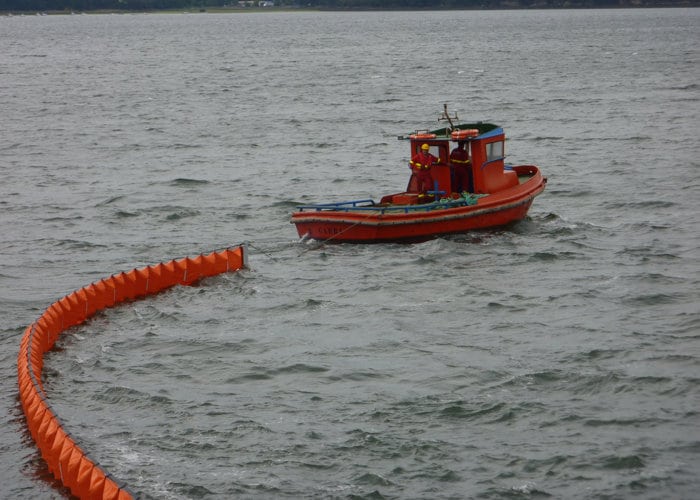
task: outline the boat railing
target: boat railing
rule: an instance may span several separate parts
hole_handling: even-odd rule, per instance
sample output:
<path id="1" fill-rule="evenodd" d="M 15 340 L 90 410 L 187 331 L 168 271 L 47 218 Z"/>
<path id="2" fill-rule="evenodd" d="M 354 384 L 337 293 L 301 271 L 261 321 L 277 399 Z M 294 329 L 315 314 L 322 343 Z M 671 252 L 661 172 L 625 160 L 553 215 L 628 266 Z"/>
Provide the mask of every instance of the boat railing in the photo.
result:
<path id="1" fill-rule="evenodd" d="M 335 202 L 318 204 L 298 206 L 296 208 L 301 211 L 305 210 L 314 210 L 318 211 L 325 210 L 340 210 L 358 208 L 360 204 L 371 204 L 365 208 L 371 208 L 376 205 L 373 199 L 363 199 L 361 200 L 355 200 L 339 202 Z"/>
<path id="2" fill-rule="evenodd" d="M 387 213 L 399 213 L 422 212 L 465 206 L 476 205 L 479 195 L 471 195 L 471 196 L 454 199 L 443 198 L 442 200 L 421 204 L 409 205 L 377 204 L 371 199 L 360 200 L 299 206 L 296 207 L 299 212 L 310 211 L 322 212 L 327 211 L 350 212 L 374 212 L 382 214 Z"/>

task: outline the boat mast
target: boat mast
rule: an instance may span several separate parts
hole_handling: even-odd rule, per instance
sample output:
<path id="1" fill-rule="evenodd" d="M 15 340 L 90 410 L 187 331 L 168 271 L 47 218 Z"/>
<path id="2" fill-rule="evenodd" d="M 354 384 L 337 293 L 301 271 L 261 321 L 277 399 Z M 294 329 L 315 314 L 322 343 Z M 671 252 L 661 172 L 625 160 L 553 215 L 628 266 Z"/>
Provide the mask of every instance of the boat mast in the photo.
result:
<path id="1" fill-rule="evenodd" d="M 454 116 L 451 117 L 448 112 L 447 108 L 447 104 L 445 102 L 442 115 L 438 117 L 438 122 L 444 121 L 448 121 L 450 125 L 449 129 L 450 133 L 454 128 L 454 125 L 452 120 L 454 119 L 455 121 L 459 119 L 456 112 L 455 112 Z"/>

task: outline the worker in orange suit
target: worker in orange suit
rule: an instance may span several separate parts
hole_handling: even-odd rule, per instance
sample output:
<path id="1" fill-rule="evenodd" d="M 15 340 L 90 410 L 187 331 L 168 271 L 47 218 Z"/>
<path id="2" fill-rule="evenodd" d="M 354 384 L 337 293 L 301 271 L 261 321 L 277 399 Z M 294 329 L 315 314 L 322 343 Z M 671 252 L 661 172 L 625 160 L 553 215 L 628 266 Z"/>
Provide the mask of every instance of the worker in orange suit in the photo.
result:
<path id="1" fill-rule="evenodd" d="M 417 180 L 417 189 L 420 194 L 424 194 L 429 190 L 433 190 L 433 180 L 430 172 L 431 168 L 434 164 L 438 164 L 440 160 L 429 152 L 430 145 L 423 143 L 419 152 L 413 157 L 409 163 L 411 169 Z"/>
<path id="2" fill-rule="evenodd" d="M 460 192 L 466 191 L 471 192 L 470 186 L 471 184 L 471 165 L 466 141 L 460 141 L 457 146 L 450 154 L 449 162 L 451 167 L 453 192 L 462 193 Z"/>

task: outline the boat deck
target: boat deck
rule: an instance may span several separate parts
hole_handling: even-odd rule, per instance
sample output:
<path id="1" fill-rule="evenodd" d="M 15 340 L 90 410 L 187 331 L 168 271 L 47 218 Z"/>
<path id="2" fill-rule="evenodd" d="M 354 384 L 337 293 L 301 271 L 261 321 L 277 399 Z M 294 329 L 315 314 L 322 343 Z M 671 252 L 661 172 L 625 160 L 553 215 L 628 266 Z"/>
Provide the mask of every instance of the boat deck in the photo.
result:
<path id="1" fill-rule="evenodd" d="M 363 212 L 390 213 L 413 213 L 476 205 L 479 199 L 490 196 L 489 194 L 481 194 L 464 192 L 460 194 L 454 193 L 451 198 L 446 196 L 436 201 L 418 201 L 416 193 L 402 193 L 384 197 L 379 204 L 372 199 L 365 199 L 337 202 L 297 206 L 298 212 Z M 533 172 L 519 172 L 518 182 L 520 186 L 533 178 Z M 394 199 L 400 199 L 405 202 L 394 202 Z M 439 193 L 444 196 L 444 192 Z"/>

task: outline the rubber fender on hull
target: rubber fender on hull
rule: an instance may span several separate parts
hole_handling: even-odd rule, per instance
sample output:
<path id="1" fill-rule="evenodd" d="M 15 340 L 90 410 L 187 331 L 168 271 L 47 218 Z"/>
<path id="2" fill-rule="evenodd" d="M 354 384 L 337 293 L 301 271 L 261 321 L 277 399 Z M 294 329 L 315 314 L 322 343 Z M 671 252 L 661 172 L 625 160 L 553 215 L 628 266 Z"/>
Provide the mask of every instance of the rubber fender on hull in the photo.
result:
<path id="1" fill-rule="evenodd" d="M 190 285 L 203 278 L 241 269 L 246 265 L 245 246 L 235 247 L 192 258 L 188 257 L 117 274 L 86 286 L 62 298 L 49 306 L 35 322 L 27 327 L 21 340 L 17 364 L 20 401 L 25 414 L 29 430 L 52 474 L 79 499 L 127 500 L 135 497 L 126 487 L 119 484 L 82 450 L 63 428 L 47 399 L 42 384 L 43 354 L 53 347 L 60 333 L 72 326 L 80 324 L 100 310 L 116 305 L 121 302 L 151 295 L 176 285 Z"/>

